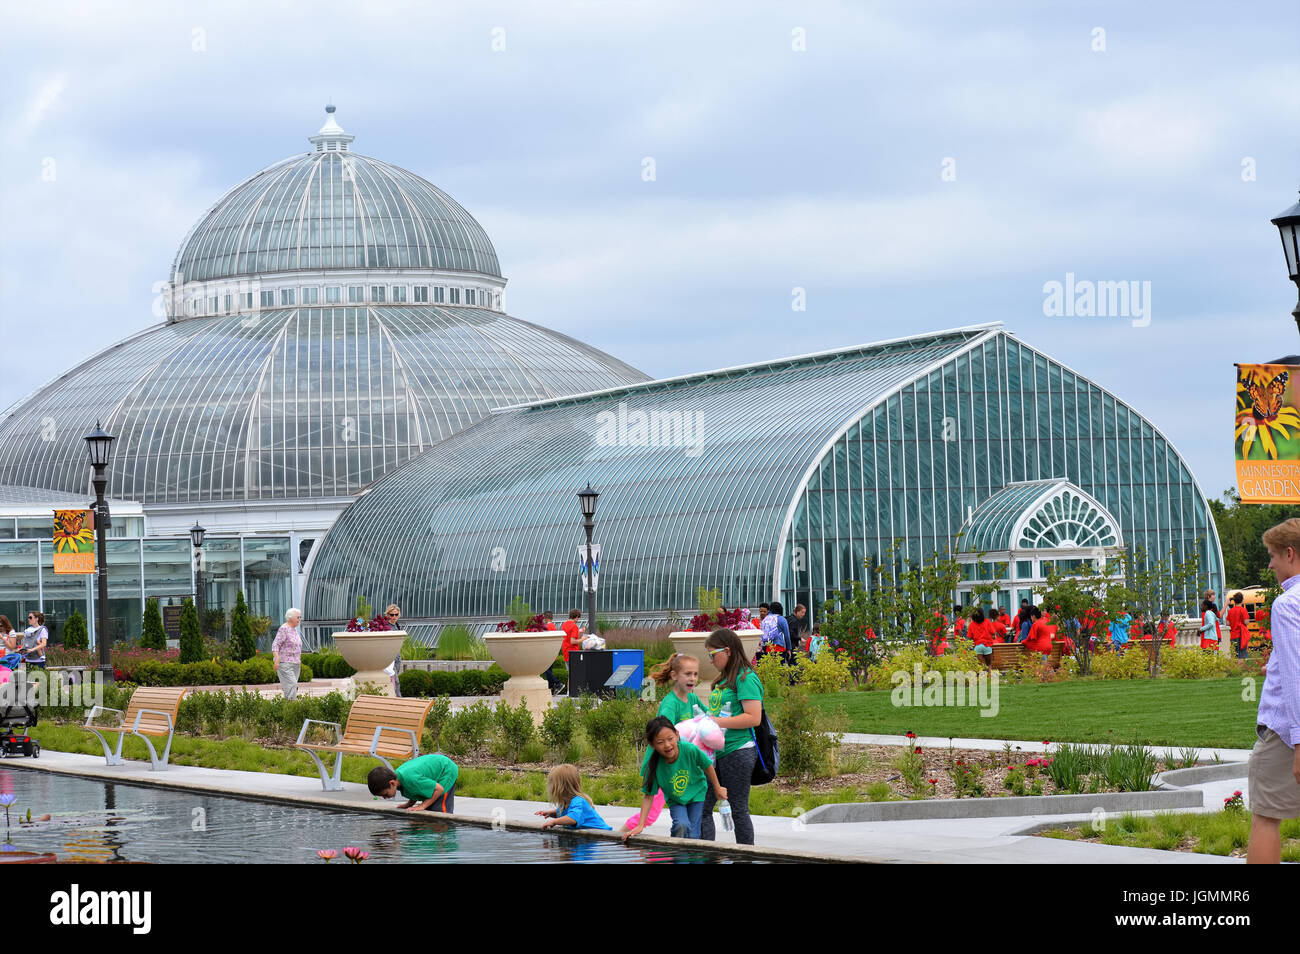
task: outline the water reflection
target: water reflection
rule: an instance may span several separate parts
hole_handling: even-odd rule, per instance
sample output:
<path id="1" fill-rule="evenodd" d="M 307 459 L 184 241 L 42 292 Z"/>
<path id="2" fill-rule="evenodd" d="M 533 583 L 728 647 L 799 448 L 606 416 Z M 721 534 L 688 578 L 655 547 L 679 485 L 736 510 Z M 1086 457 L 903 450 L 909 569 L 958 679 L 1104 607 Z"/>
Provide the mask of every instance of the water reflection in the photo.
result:
<path id="1" fill-rule="evenodd" d="M 716 854 L 643 847 L 629 848 L 617 841 L 590 839 L 567 833 L 499 830 L 432 819 L 336 811 L 134 786 L 23 770 L 0 770 L 0 791 L 17 795 L 15 822 L 29 806 L 36 813 L 51 812 L 51 820 L 30 825 L 14 823 L 9 840 L 22 851 L 56 852 L 63 861 L 103 863 L 319 863 L 315 852 L 327 848 L 337 850 L 342 864 L 342 848 L 357 845 L 370 853 L 369 863 L 714 863 L 726 859 Z"/>

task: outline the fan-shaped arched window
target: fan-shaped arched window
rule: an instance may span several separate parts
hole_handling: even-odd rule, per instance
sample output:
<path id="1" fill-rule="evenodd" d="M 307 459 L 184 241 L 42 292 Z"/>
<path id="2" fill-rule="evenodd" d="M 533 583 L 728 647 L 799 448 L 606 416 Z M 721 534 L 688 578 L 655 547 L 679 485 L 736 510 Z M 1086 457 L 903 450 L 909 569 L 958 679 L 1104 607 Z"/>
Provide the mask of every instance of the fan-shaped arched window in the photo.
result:
<path id="1" fill-rule="evenodd" d="M 1035 512 L 1023 522 L 1015 546 L 1021 548 L 1109 547 L 1117 545 L 1119 535 L 1110 518 L 1085 498 L 1067 489 L 1063 490 L 1041 503 Z"/>

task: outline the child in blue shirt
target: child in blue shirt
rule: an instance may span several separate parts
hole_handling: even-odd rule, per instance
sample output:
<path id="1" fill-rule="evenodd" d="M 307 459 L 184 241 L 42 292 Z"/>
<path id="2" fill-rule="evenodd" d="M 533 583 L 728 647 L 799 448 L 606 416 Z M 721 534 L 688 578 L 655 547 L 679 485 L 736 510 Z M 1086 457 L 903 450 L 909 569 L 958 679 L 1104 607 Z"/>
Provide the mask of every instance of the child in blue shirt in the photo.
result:
<path id="1" fill-rule="evenodd" d="M 552 769 L 547 778 L 548 799 L 556 806 L 555 810 L 539 811 L 535 814 L 545 817 L 542 827 L 563 826 L 584 829 L 612 830 L 611 826 L 596 812 L 590 800 L 582 793 L 580 777 L 576 766 L 565 763 Z"/>

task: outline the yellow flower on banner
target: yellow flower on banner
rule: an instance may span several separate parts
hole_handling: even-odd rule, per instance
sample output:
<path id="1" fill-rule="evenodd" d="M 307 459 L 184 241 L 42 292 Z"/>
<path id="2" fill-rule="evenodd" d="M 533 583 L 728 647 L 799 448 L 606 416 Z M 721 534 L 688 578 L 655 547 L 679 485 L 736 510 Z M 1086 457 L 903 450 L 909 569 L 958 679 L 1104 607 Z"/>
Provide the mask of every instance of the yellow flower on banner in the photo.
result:
<path id="1" fill-rule="evenodd" d="M 1258 437 L 1267 457 L 1275 460 L 1280 457 L 1273 433 L 1288 441 L 1292 436 L 1287 427 L 1300 431 L 1300 414 L 1295 407 L 1285 404 L 1283 399 L 1288 378 L 1287 374 L 1274 374 L 1268 368 L 1243 368 L 1238 380 L 1235 438 L 1242 440 L 1241 460 L 1247 459 L 1254 440 Z"/>
<path id="2" fill-rule="evenodd" d="M 71 552 L 76 553 L 81 552 L 80 546 L 94 541 L 93 529 L 82 526 L 89 511 L 61 511 L 56 514 L 53 532 L 53 540 L 56 553 Z"/>

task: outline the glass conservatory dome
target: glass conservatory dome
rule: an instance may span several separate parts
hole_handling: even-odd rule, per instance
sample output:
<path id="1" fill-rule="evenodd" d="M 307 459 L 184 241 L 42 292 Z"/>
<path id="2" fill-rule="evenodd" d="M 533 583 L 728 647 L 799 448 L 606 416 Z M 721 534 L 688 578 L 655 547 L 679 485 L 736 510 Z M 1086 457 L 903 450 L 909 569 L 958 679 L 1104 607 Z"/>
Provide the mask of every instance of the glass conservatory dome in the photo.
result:
<path id="1" fill-rule="evenodd" d="M 443 268 L 501 277 L 496 251 L 480 224 L 445 192 L 407 170 L 350 151 L 353 138 L 338 125 L 330 105 L 326 125 L 311 140 L 316 150 L 273 164 L 233 188 L 204 215 L 181 244 L 172 269 L 172 281 L 198 281 L 291 270 L 345 268 Z"/>
<path id="2" fill-rule="evenodd" d="M 444 438 L 480 420 L 496 407 L 646 381 L 644 373 L 581 342 L 506 314 L 501 306 L 502 279 L 492 244 L 477 222 L 449 196 L 411 172 L 354 153 L 330 106 L 327 124 L 311 139 L 316 151 L 276 163 L 230 191 L 201 219 L 181 244 L 165 299 L 168 320 L 98 353 L 0 414 L 0 483 L 87 494 L 90 480 L 82 436 L 96 419 L 116 437 L 108 477 L 112 495 L 149 504 L 348 497 Z"/>

